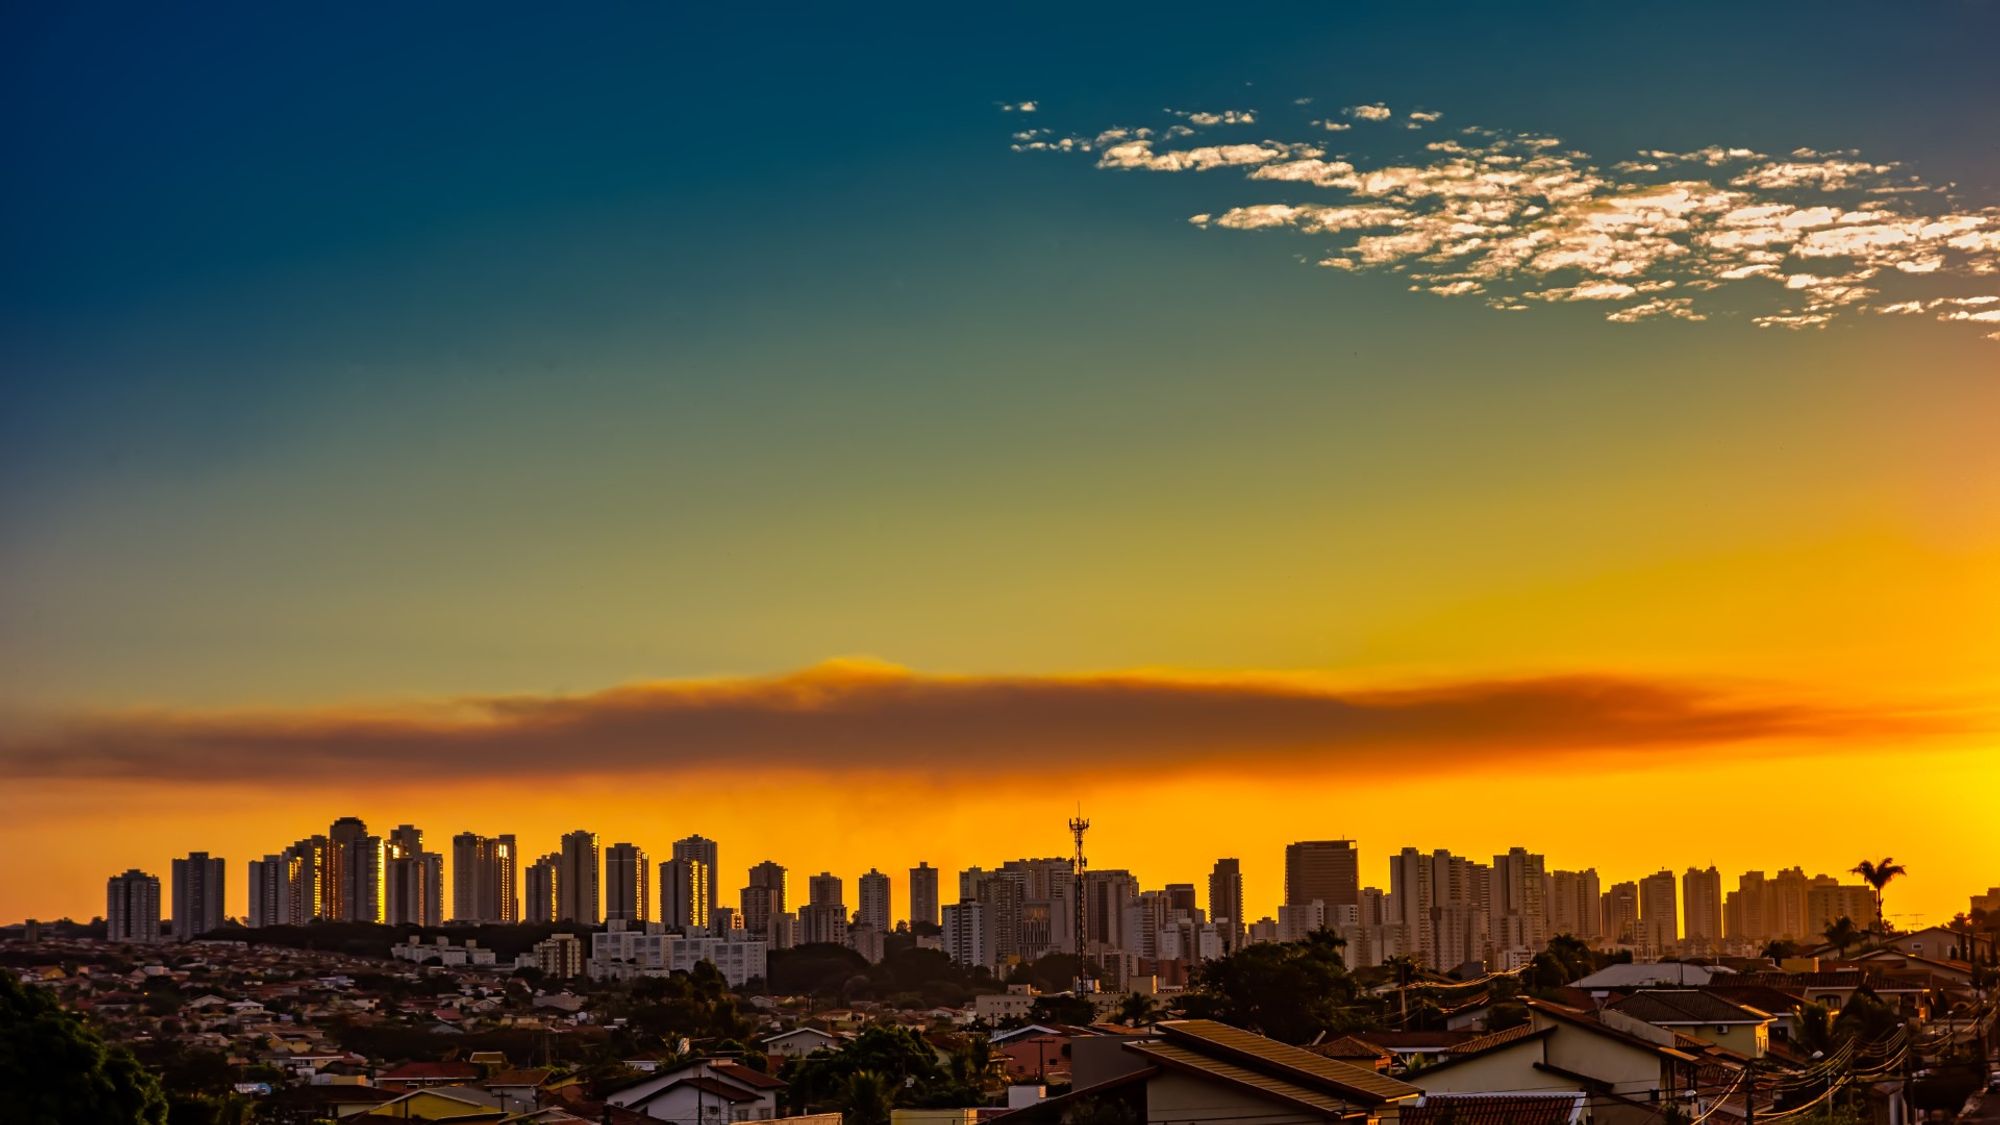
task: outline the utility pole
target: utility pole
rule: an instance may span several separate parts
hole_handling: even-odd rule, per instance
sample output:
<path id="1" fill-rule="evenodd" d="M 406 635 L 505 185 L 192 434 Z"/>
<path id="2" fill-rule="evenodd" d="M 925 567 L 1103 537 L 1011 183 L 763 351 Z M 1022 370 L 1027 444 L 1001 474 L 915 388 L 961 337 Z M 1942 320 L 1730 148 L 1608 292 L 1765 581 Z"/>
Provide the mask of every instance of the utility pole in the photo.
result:
<path id="1" fill-rule="evenodd" d="M 1085 874 L 1087 863 L 1084 847 L 1085 834 L 1091 822 L 1081 817 L 1079 807 L 1079 815 L 1070 819 L 1068 823 L 1074 842 L 1073 874 L 1074 891 L 1075 948 L 1078 961 L 1075 991 L 1080 1000 L 1091 990 L 1091 979 L 1086 956 L 1086 935 Z"/>

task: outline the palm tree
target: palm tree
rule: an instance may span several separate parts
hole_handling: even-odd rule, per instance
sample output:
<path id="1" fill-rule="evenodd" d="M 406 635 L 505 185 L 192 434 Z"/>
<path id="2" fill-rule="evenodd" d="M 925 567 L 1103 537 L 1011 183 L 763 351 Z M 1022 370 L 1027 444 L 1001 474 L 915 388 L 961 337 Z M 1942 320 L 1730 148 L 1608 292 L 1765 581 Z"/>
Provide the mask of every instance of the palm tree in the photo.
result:
<path id="1" fill-rule="evenodd" d="M 1846 949 L 1862 940 L 1862 932 L 1849 917 L 1843 915 L 1826 927 L 1824 937 L 1830 945 L 1834 946 L 1840 955 L 1844 957 Z"/>
<path id="2" fill-rule="evenodd" d="M 1894 862 L 1892 858 L 1886 857 L 1878 864 L 1865 859 L 1851 869 L 1852 873 L 1860 875 L 1874 891 L 1876 910 L 1875 929 L 1887 933 L 1886 917 L 1883 911 L 1883 896 L 1886 885 L 1898 877 L 1907 873 L 1906 868 Z"/>

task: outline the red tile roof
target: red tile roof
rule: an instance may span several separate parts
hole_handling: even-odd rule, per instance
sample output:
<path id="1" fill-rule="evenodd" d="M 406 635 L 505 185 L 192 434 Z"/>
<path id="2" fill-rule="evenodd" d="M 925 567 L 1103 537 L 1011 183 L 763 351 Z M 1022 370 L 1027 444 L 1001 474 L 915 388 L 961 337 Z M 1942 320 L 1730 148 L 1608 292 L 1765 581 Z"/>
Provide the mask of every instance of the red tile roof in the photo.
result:
<path id="1" fill-rule="evenodd" d="M 1421 1104 L 1403 1107 L 1400 1114 L 1402 1125 L 1567 1125 L 1577 1113 L 1579 1099 L 1576 1094 L 1512 1094 L 1428 1095 Z"/>

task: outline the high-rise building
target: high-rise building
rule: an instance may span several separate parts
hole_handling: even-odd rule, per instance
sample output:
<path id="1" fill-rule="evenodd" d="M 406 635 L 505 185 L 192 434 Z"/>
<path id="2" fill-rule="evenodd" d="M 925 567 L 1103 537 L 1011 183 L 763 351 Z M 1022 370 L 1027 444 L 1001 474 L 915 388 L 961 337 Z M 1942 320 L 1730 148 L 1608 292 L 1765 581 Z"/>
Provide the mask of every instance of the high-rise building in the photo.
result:
<path id="1" fill-rule="evenodd" d="M 631 843 L 622 842 L 611 845 L 604 853 L 604 921 L 646 922 L 651 920 L 650 891 L 652 870 L 649 858 L 643 849 Z"/>
<path id="2" fill-rule="evenodd" d="M 798 912 L 802 941 L 807 944 L 820 943 L 845 945 L 847 940 L 847 909 L 844 903 L 842 879 L 827 872 L 809 878 L 809 903 Z"/>
<path id="3" fill-rule="evenodd" d="M 1126 907 L 1137 899 L 1139 892 L 1139 881 L 1125 869 L 1100 868 L 1086 871 L 1084 875 L 1084 914 L 1086 950 L 1081 951 L 1086 957 L 1099 958 L 1106 953 L 1127 949 L 1124 925 Z"/>
<path id="4" fill-rule="evenodd" d="M 559 853 L 549 853 L 542 856 L 527 867 L 524 880 L 524 908 L 520 921 L 528 923 L 546 923 L 560 920 L 560 900 L 562 857 Z"/>
<path id="5" fill-rule="evenodd" d="M 157 942 L 161 936 L 160 913 L 160 886 L 158 877 L 132 868 L 107 880 L 107 941 L 120 942 Z"/>
<path id="6" fill-rule="evenodd" d="M 858 897 L 856 917 L 859 923 L 874 927 L 878 934 L 888 934 L 890 927 L 891 910 L 890 906 L 891 880 L 887 874 L 873 868 L 858 878 Z"/>
<path id="7" fill-rule="evenodd" d="M 935 927 L 940 926 L 938 869 L 932 867 L 926 862 L 921 862 L 917 867 L 910 869 L 910 920 L 913 929 L 920 927 Z"/>
<path id="8" fill-rule="evenodd" d="M 489 837 L 470 832 L 461 832 L 452 839 L 452 916 L 455 921 L 510 924 L 522 920 L 519 892 L 520 880 L 520 859 L 514 834 Z"/>
<path id="9" fill-rule="evenodd" d="M 1705 870 L 1689 867 L 1681 879 L 1682 902 L 1685 922 L 1684 935 L 1688 952 L 1700 954 L 1715 952 L 1724 935 L 1722 880 L 1719 870 L 1712 865 Z"/>
<path id="10" fill-rule="evenodd" d="M 1413 847 L 1405 847 L 1389 859 L 1389 892 L 1385 906 L 1390 923 L 1406 927 L 1407 941 L 1418 954 L 1427 959 L 1434 953 L 1432 902 L 1433 884 L 1431 868 L 1432 856 Z"/>
<path id="11" fill-rule="evenodd" d="M 714 921 L 708 907 L 711 896 L 713 873 L 703 860 L 689 856 L 667 860 L 659 865 L 661 920 L 667 928 L 685 934 L 711 929 Z"/>
<path id="12" fill-rule="evenodd" d="M 384 857 L 385 921 L 391 925 L 416 925 L 434 927 L 441 925 L 443 918 L 443 856 L 423 849 L 422 830 L 410 825 L 401 825 L 390 833 Z"/>
<path id="13" fill-rule="evenodd" d="M 696 834 L 677 841 L 673 844 L 672 859 L 696 859 L 704 864 L 711 877 L 708 884 L 708 898 L 704 915 L 709 917 L 720 903 L 719 890 L 713 876 L 720 871 L 718 846 L 715 840 Z"/>
<path id="14" fill-rule="evenodd" d="M 1358 855 L 1351 840 L 1299 841 L 1287 846 L 1285 857 L 1285 903 L 1299 905 L 1320 901 L 1330 907 L 1358 905 L 1359 892 Z"/>
<path id="15" fill-rule="evenodd" d="M 1021 882 L 1000 873 L 994 873 L 981 880 L 975 889 L 975 900 L 983 906 L 982 919 L 985 929 L 984 947 L 988 966 L 996 969 L 1013 964 L 1022 959 L 1024 917 Z"/>
<path id="16" fill-rule="evenodd" d="M 765 936 L 776 945 L 774 927 L 776 920 L 788 913 L 787 870 L 781 865 L 768 860 L 749 868 L 747 885 L 741 893 L 740 904 L 744 930 L 754 935 Z"/>
<path id="17" fill-rule="evenodd" d="M 1640 899 L 1639 884 L 1628 881 L 1615 884 L 1603 895 L 1601 902 L 1601 926 L 1604 939 L 1611 944 L 1640 944 L 1642 936 L 1640 932 Z"/>
<path id="18" fill-rule="evenodd" d="M 596 833 L 578 829 L 562 836 L 557 885 L 557 920 L 594 925 L 601 920 L 601 861 L 599 840 Z"/>
<path id="19" fill-rule="evenodd" d="M 963 901 L 959 903 L 943 905 L 941 913 L 941 933 L 943 950 L 953 961 L 965 966 L 990 966 L 991 962 L 985 945 L 986 931 L 984 920 L 985 907 L 977 901 Z"/>
<path id="20" fill-rule="evenodd" d="M 1546 866 L 1544 857 L 1517 846 L 1505 854 L 1494 856 L 1489 904 L 1489 929 L 1496 948 L 1539 950 L 1546 942 L 1546 910 L 1544 900 Z"/>
<path id="21" fill-rule="evenodd" d="M 284 854 L 268 854 L 260 859 L 248 861 L 248 886 L 247 923 L 252 928 L 289 924 L 287 864 Z"/>
<path id="22" fill-rule="evenodd" d="M 1640 944 L 1648 955 L 1659 956 L 1679 944 L 1679 916 L 1675 876 L 1671 871 L 1664 869 L 1640 880 L 1638 885 Z"/>
<path id="23" fill-rule="evenodd" d="M 1220 858 L 1213 866 L 1208 883 L 1209 918 L 1220 934 L 1225 953 L 1234 951 L 1240 947 L 1245 923 L 1243 885 L 1239 859 L 1233 858 Z"/>
<path id="24" fill-rule="evenodd" d="M 334 891 L 334 918 L 341 921 L 382 922 L 385 911 L 384 878 L 385 846 L 381 837 L 368 834 L 364 821 L 355 817 L 343 817 L 333 823 L 329 831 L 329 865 Z"/>
<path id="25" fill-rule="evenodd" d="M 335 918 L 338 907 L 337 885 L 333 873 L 332 845 L 326 836 L 316 835 L 296 842 L 283 855 L 287 888 L 284 898 L 287 914 L 283 923 L 291 925 L 304 925 L 315 920 Z"/>
<path id="26" fill-rule="evenodd" d="M 1740 874 L 1738 888 L 1727 893 L 1724 899 L 1724 935 L 1732 941 L 1748 943 L 1763 941 L 1771 935 L 1766 912 L 1767 887 L 1764 873 L 1759 870 Z"/>
<path id="27" fill-rule="evenodd" d="M 184 859 L 174 859 L 171 864 L 172 898 L 171 932 L 174 940 L 187 941 L 219 928 L 224 921 L 225 875 L 225 860 L 210 857 L 206 852 L 194 852 Z"/>
<path id="28" fill-rule="evenodd" d="M 1550 936 L 1566 934 L 1591 943 L 1597 942 L 1603 935 L 1600 880 L 1595 868 L 1580 871 L 1558 871 L 1550 873 L 1547 909 Z"/>

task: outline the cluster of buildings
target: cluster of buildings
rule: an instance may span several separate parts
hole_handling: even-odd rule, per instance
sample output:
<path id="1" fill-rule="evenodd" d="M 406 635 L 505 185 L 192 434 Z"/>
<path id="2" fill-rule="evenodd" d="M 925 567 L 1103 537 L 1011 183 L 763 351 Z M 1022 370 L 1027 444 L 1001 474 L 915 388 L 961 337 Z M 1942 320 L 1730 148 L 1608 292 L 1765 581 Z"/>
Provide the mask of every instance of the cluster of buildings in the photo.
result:
<path id="1" fill-rule="evenodd" d="M 554 850 L 529 859 L 514 836 L 459 832 L 449 846 L 450 901 L 446 902 L 446 854 L 427 849 L 421 828 L 405 824 L 378 836 L 358 817 L 341 817 L 326 830 L 247 864 L 249 927 L 331 920 L 405 925 L 563 923 L 606 931 L 548 951 L 549 966 L 618 977 L 708 958 L 739 982 L 760 974 L 768 951 L 812 943 L 844 945 L 879 962 L 887 935 L 905 924 L 920 943 L 996 974 L 1051 954 L 1083 954 L 1093 979 L 1112 990 L 1139 979 L 1176 984 L 1197 964 L 1255 942 L 1296 940 L 1324 928 L 1346 940 L 1350 962 L 1369 965 L 1400 957 L 1436 968 L 1516 969 L 1558 933 L 1650 957 L 1754 952 L 1770 940 L 1813 941 L 1837 917 L 1866 930 L 1879 922 L 1873 888 L 1793 869 L 1744 873 L 1727 893 L 1717 868 L 1665 871 L 1604 887 L 1595 869 L 1551 870 L 1544 856 L 1518 846 L 1490 861 L 1408 847 L 1388 857 L 1387 889 L 1362 885 L 1360 853 L 1351 839 L 1300 841 L 1285 848 L 1283 898 L 1274 916 L 1247 917 L 1240 859 L 1219 858 L 1205 880 L 1147 888 L 1128 869 L 1079 867 L 1072 857 L 1023 858 L 957 872 L 955 894 L 941 894 L 942 872 L 925 862 L 907 871 L 907 915 L 892 914 L 892 876 L 873 868 L 855 881 L 852 901 L 845 880 L 827 871 L 806 878 L 804 902 L 795 899 L 788 869 L 769 859 L 749 867 L 734 905 L 723 904 L 717 842 L 697 834 L 676 841 L 658 864 L 634 842 L 603 843 L 587 829 L 563 834 Z M 169 898 L 152 875 L 131 869 L 109 880 L 106 918 L 113 941 L 186 940 L 224 925 L 225 861 L 199 852 L 173 862 Z"/>

